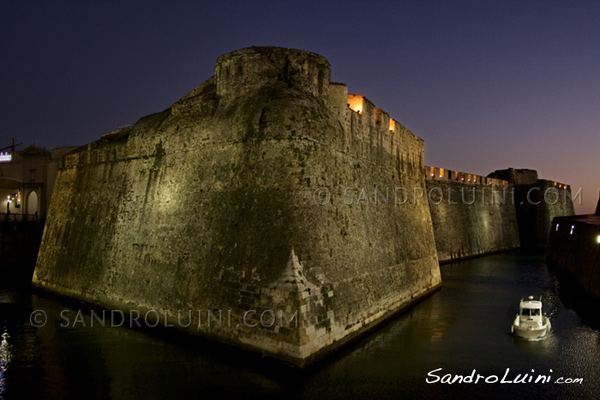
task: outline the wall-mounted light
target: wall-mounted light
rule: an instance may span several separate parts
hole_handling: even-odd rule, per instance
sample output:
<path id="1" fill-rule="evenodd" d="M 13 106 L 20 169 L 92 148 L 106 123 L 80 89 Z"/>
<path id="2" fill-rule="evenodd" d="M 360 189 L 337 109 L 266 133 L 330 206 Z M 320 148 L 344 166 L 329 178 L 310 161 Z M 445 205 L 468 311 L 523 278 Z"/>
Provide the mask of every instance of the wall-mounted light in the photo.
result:
<path id="1" fill-rule="evenodd" d="M 597 243 L 600 244 L 600 235 L 598 235 L 597 238 Z"/>
<path id="2" fill-rule="evenodd" d="M 347 101 L 348 107 L 359 114 L 362 114 L 363 110 L 363 96 L 361 95 L 352 94 L 348 94 Z"/>

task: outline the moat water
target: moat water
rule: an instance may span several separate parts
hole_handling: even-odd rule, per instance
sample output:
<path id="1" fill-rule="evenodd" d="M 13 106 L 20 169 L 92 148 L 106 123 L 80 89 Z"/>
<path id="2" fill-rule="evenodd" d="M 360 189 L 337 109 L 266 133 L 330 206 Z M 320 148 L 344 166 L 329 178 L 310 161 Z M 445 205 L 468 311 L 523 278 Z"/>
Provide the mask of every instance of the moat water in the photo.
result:
<path id="1" fill-rule="evenodd" d="M 0 399 L 109 399 L 227 398 L 296 399 L 345 399 L 448 398 L 573 399 L 598 398 L 600 391 L 600 334 L 596 313 L 586 313 L 573 303 L 577 293 L 568 287 L 546 267 L 543 253 L 517 252 L 484 257 L 442 266 L 443 289 L 373 334 L 317 367 L 304 372 L 286 369 L 222 345 L 170 333 L 162 329 L 138 329 L 104 326 L 85 327 L 80 323 L 65 327 L 60 315 L 63 310 L 76 313 L 78 307 L 29 291 L 0 290 Z M 543 295 L 546 311 L 551 317 L 553 331 L 547 339 L 537 342 L 525 342 L 511 337 L 510 328 L 520 298 L 529 294 Z M 43 327 L 35 328 L 30 321 L 33 310 L 43 310 L 49 319 Z M 463 376 L 463 383 L 445 383 Z"/>

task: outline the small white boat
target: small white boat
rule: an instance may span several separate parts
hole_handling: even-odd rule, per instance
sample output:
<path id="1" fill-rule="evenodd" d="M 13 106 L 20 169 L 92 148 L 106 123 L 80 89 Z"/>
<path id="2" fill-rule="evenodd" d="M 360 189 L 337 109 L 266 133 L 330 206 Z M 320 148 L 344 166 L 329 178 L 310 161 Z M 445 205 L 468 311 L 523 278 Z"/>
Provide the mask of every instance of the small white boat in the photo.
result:
<path id="1" fill-rule="evenodd" d="M 549 318 L 542 314 L 542 302 L 540 296 L 540 300 L 534 300 L 533 296 L 530 296 L 526 299 L 522 299 L 520 303 L 519 312 L 515 319 L 511 328 L 511 332 L 515 334 L 519 338 L 529 340 L 537 340 L 545 338 L 549 333 L 551 329 L 551 324 Z"/>

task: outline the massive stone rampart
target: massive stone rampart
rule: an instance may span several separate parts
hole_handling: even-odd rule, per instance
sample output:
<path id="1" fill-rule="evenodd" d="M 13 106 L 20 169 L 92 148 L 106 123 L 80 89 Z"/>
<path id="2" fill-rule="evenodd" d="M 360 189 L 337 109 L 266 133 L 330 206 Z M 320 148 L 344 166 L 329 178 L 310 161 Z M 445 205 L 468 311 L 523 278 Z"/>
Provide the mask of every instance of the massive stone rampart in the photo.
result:
<path id="1" fill-rule="evenodd" d="M 512 197 L 512 187 L 507 181 L 435 167 L 425 167 L 426 185 L 439 260 L 445 262 L 491 253 L 515 249 L 520 247 L 516 210 Z"/>
<path id="2" fill-rule="evenodd" d="M 423 141 L 361 96 L 348 95 L 346 85 L 331 83 L 328 60 L 310 52 L 277 48 L 250 48 L 223 55 L 216 62 L 215 75 L 165 111 L 142 118 L 133 126 L 112 132 L 62 158 L 33 281 L 34 287 L 138 315 L 156 315 L 163 323 L 297 364 L 306 364 L 365 331 L 438 288 L 441 281 L 428 203 L 411 199 L 401 205 L 392 202 L 345 202 L 344 193 L 346 187 L 397 188 L 424 187 Z M 183 310 L 183 322 L 177 312 Z"/>
<path id="3" fill-rule="evenodd" d="M 553 218 L 557 216 L 573 216 L 573 204 L 570 187 L 560 182 L 539 179 L 536 170 L 510 168 L 496 171 L 488 176 L 484 176 L 434 167 L 425 166 L 426 186 L 438 254 L 440 262 L 452 261 L 464 258 L 524 247 L 546 247 Z"/>

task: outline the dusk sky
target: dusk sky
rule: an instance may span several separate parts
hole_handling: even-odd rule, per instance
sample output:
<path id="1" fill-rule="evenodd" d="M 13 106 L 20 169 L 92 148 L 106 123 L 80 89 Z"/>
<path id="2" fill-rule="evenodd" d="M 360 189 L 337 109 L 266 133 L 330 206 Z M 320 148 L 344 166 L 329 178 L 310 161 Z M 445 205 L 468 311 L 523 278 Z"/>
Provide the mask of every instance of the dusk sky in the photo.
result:
<path id="1" fill-rule="evenodd" d="M 216 58 L 223 53 L 250 46 L 278 46 L 308 50 L 326 57 L 332 66 L 332 81 L 346 83 L 350 92 L 363 94 L 425 141 L 425 163 L 429 165 L 483 175 L 507 167 L 536 169 L 540 177 L 572 184 L 574 194 L 580 187 L 584 205 L 575 204 L 576 213 L 593 213 L 600 188 L 600 1 L 392 1 L 388 2 L 314 1 L 21 1 L 3 0 L 0 4 L 0 148 L 9 145 L 12 137 L 26 146 L 35 143 L 47 148 L 84 144 L 98 139 L 102 134 L 136 121 L 143 116 L 163 110 L 211 76 Z"/>

